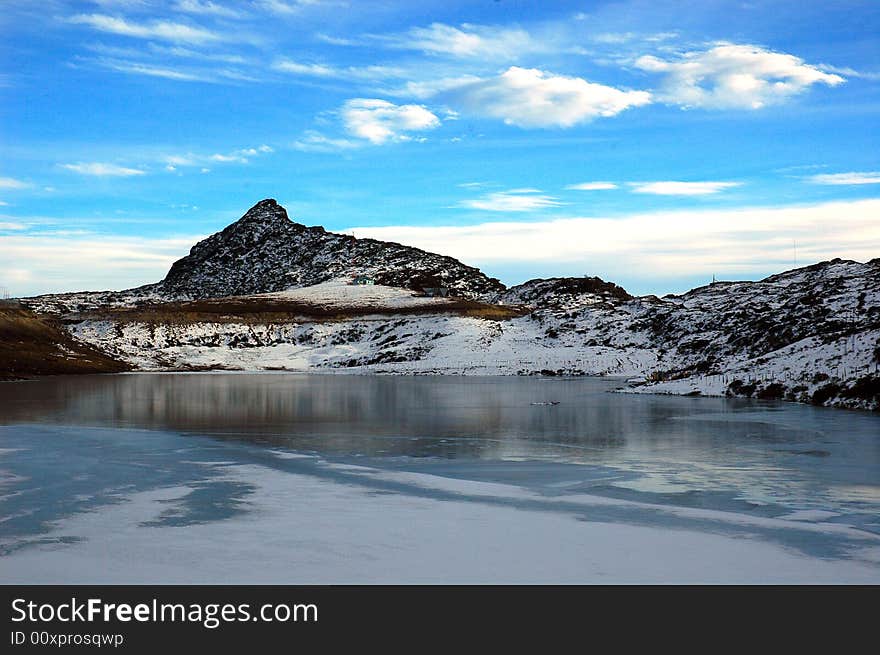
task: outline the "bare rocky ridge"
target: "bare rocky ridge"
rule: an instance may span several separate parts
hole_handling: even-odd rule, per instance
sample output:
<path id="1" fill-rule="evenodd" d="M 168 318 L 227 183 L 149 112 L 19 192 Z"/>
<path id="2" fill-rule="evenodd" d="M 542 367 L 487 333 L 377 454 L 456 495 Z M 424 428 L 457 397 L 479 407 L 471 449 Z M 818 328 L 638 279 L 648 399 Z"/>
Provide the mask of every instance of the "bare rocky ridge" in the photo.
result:
<path id="1" fill-rule="evenodd" d="M 273 292 L 296 287 L 311 286 L 334 278 L 364 276 L 370 277 L 376 284 L 420 290 L 425 287 L 446 287 L 459 296 L 478 297 L 502 291 L 504 287 L 500 282 L 452 258 L 393 243 L 327 232 L 321 227 L 308 227 L 290 220 L 284 208 L 268 198 L 251 208 L 243 217 L 220 232 L 196 244 L 188 256 L 175 263 L 157 290 L 167 296 L 194 299 Z"/>
<path id="2" fill-rule="evenodd" d="M 165 302 L 258 294 L 314 285 L 336 278 L 368 277 L 376 284 L 418 290 L 428 287 L 446 287 L 452 295 L 473 299 L 491 298 L 506 290 L 501 282 L 453 258 L 394 243 L 329 232 L 320 226 L 308 227 L 290 220 L 285 209 L 272 199 L 265 199 L 256 204 L 237 221 L 193 246 L 189 255 L 175 262 L 162 281 L 127 290 L 52 294 L 23 299 L 24 304 L 34 310 L 58 315 L 94 310 L 104 307 L 133 307 Z"/>

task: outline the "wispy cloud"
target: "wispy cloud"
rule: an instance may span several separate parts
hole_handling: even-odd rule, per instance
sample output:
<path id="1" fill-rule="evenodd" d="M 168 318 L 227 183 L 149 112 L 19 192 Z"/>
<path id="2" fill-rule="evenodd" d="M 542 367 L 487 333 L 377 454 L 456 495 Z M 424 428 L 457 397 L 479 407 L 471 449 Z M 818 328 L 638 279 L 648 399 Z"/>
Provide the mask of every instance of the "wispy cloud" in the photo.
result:
<path id="1" fill-rule="evenodd" d="M 462 201 L 459 206 L 465 208 L 501 212 L 519 212 L 534 211 L 563 205 L 556 198 L 543 194 L 538 189 L 522 188 L 490 193 L 479 198 Z"/>
<path id="2" fill-rule="evenodd" d="M 189 167 L 202 166 L 207 163 L 227 163 L 248 164 L 252 158 L 272 153 L 274 149 L 268 145 L 263 144 L 256 147 L 243 148 L 221 153 L 205 154 L 199 154 L 191 153 L 166 155 L 161 159 L 166 165 L 166 170 L 173 171 L 180 167 Z"/>
<path id="3" fill-rule="evenodd" d="M 686 108 L 735 109 L 757 109 L 784 101 L 816 84 L 835 86 L 844 82 L 844 78 L 835 74 L 827 73 L 791 54 L 773 52 L 757 46 L 722 43 L 708 50 L 687 52 L 674 60 L 664 60 L 652 55 L 641 56 L 635 63 L 636 67 L 646 71 L 663 74 L 664 78 L 658 97 L 662 101 L 680 105 Z"/>
<path id="4" fill-rule="evenodd" d="M 351 139 L 329 137 L 316 131 L 307 131 L 298 139 L 292 143 L 292 147 L 297 150 L 305 152 L 334 152 L 358 148 L 363 146 L 365 142 Z"/>
<path id="5" fill-rule="evenodd" d="M 154 43 L 149 43 L 150 52 L 159 55 L 167 55 L 181 58 L 185 58 L 219 62 L 230 64 L 244 64 L 249 63 L 248 59 L 240 55 L 236 54 L 217 52 L 205 52 L 178 45 L 171 45 L 167 46 Z"/>
<path id="6" fill-rule="evenodd" d="M 515 27 L 503 27 L 466 24 L 457 27 L 441 23 L 434 23 L 429 26 L 412 28 L 404 34 L 382 37 L 390 46 L 394 47 L 421 51 L 428 54 L 445 55 L 461 58 L 484 58 L 510 60 L 516 60 L 526 52 L 545 51 L 548 47 L 540 40 L 535 40 L 526 30 Z"/>
<path id="7" fill-rule="evenodd" d="M 210 15 L 232 18 L 242 16 L 240 12 L 226 5 L 208 0 L 177 0 L 174 8 L 179 11 L 195 14 Z"/>
<path id="8" fill-rule="evenodd" d="M 41 293 L 88 290 L 123 289 L 161 279 L 173 262 L 187 253 L 192 245 L 204 235 L 181 236 L 172 238 L 138 238 L 91 234 L 65 233 L 49 235 L 18 234 L 6 235 L 0 242 L 0 283 L 9 287 L 15 296 Z"/>
<path id="9" fill-rule="evenodd" d="M 341 46 L 351 46 L 360 45 L 362 42 L 358 40 L 354 39 L 319 33 L 314 36 L 314 38 L 319 41 L 332 45 Z"/>
<path id="10" fill-rule="evenodd" d="M 842 67 L 824 64 L 819 64 L 817 68 L 828 73 L 832 73 L 849 78 L 856 78 L 869 80 L 873 81 L 880 80 L 880 72 L 872 71 L 862 71 L 854 69 L 850 67 Z"/>
<path id="11" fill-rule="evenodd" d="M 440 119 L 424 106 L 412 104 L 398 105 L 379 99 L 357 98 L 346 102 L 340 111 L 340 115 L 346 130 L 351 134 L 377 145 L 392 141 L 404 141 L 413 139 L 408 133 L 434 129 L 440 125 Z"/>
<path id="12" fill-rule="evenodd" d="M 286 59 L 282 59 L 273 64 L 274 69 L 280 71 L 300 75 L 320 77 L 339 77 L 339 71 L 333 67 L 322 64 L 310 63 L 301 63 Z"/>
<path id="13" fill-rule="evenodd" d="M 567 190 L 579 190 L 583 191 L 602 190 L 609 190 L 619 188 L 616 183 L 601 181 L 596 181 L 592 182 L 587 182 L 569 185 L 564 188 Z"/>
<path id="14" fill-rule="evenodd" d="M 880 171 L 870 171 L 868 172 L 850 172 L 830 174 L 819 174 L 808 177 L 809 181 L 817 184 L 830 185 L 855 185 L 880 184 Z"/>
<path id="15" fill-rule="evenodd" d="M 294 14 L 306 7 L 321 4 L 321 0 L 258 0 L 255 5 L 271 13 L 286 15 Z"/>
<path id="16" fill-rule="evenodd" d="M 682 211 L 634 214 L 622 217 L 579 217 L 542 221 L 518 222 L 489 222 L 467 226 L 398 226 L 353 228 L 347 231 L 357 236 L 388 240 L 446 254 L 489 269 L 505 262 L 515 265 L 524 262 L 552 267 L 562 262 L 582 262 L 590 271 L 616 279 L 631 278 L 636 270 L 644 279 L 690 275 L 708 276 L 714 271 L 733 272 L 791 268 L 791 239 L 797 239 L 799 257 L 804 261 L 817 261 L 834 257 L 846 257 L 865 261 L 874 257 L 880 248 L 880 199 L 828 203 L 810 206 L 750 207 L 731 210 Z"/>
<path id="17" fill-rule="evenodd" d="M 6 222 L 0 222 L 0 230 L 13 231 L 19 231 L 27 229 L 26 225 L 20 223 Z M 6 203 L 0 202 L 0 205 L 6 205 Z"/>
<path id="18" fill-rule="evenodd" d="M 195 73 L 178 70 L 173 68 L 146 64 L 138 62 L 124 61 L 105 59 L 95 59 L 95 63 L 104 68 L 121 73 L 142 75 L 180 81 L 209 81 L 207 78 Z"/>
<path id="19" fill-rule="evenodd" d="M 137 38 L 148 39 L 158 39 L 176 42 L 181 42 L 201 44 L 207 42 L 220 40 L 221 36 L 214 32 L 201 28 L 165 20 L 157 20 L 147 23 L 139 23 L 117 17 L 100 14 L 78 14 L 69 19 L 70 23 L 87 25 L 99 31 Z"/>
<path id="20" fill-rule="evenodd" d="M 356 80 L 372 80 L 388 78 L 399 78 L 406 75 L 407 71 L 399 67 L 378 65 L 338 67 L 322 63 L 311 62 L 307 63 L 283 58 L 276 61 L 272 66 L 274 70 L 299 76 Z"/>
<path id="21" fill-rule="evenodd" d="M 718 193 L 726 189 L 740 186 L 741 182 L 715 181 L 685 182 L 681 181 L 656 181 L 654 182 L 637 182 L 629 183 L 633 192 L 638 193 L 658 195 L 683 196 L 707 195 Z"/>
<path id="22" fill-rule="evenodd" d="M 27 188 L 31 186 L 31 184 L 27 182 L 13 178 L 7 177 L 0 177 L 0 189 L 22 189 Z"/>
<path id="23" fill-rule="evenodd" d="M 62 168 L 84 175 L 103 177 L 126 177 L 143 175 L 147 172 L 140 169 L 130 168 L 108 163 L 93 162 L 87 163 L 61 164 Z"/>
<path id="24" fill-rule="evenodd" d="M 496 77 L 482 79 L 469 77 L 437 81 L 431 86 L 410 89 L 428 96 L 434 95 L 458 109 L 474 114 L 502 120 L 508 124 L 529 128 L 569 127 L 601 117 L 613 116 L 629 108 L 651 103 L 651 94 L 645 91 L 629 91 L 591 82 L 581 78 L 557 75 L 536 69 L 527 69 L 513 66 Z"/>

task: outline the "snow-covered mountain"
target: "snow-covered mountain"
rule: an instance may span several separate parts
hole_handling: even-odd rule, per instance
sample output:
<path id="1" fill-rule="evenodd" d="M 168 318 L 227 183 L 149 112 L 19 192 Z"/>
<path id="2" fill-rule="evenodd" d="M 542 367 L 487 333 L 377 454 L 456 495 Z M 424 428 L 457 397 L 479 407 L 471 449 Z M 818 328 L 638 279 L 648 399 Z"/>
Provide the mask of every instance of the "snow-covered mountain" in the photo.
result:
<path id="1" fill-rule="evenodd" d="M 837 259 L 774 275 L 758 282 L 720 282 L 694 289 L 680 296 L 631 298 L 621 289 L 597 279 L 582 279 L 583 291 L 570 279 L 536 280 L 511 289 L 502 297 L 527 302 L 533 311 L 529 317 L 542 327 L 545 339 L 553 339 L 563 350 L 581 343 L 629 352 L 641 349 L 656 356 L 656 360 L 643 372 L 645 383 L 633 390 L 648 392 L 721 394 L 791 399 L 852 406 L 878 407 L 880 387 L 880 258 L 864 263 Z"/>
<path id="2" fill-rule="evenodd" d="M 306 227 L 289 219 L 284 208 L 271 199 L 266 199 L 253 206 L 243 217 L 220 232 L 196 244 L 188 256 L 176 262 L 159 286 L 168 295 L 202 298 L 262 293 L 313 285 L 332 279 L 350 276 L 366 276 L 381 285 L 414 289 L 426 287 L 447 287 L 458 295 L 473 297 L 501 291 L 504 287 L 500 282 L 452 258 L 393 243 L 327 232 L 321 227 Z"/>
<path id="3" fill-rule="evenodd" d="M 335 234 L 291 222 L 274 200 L 264 200 L 227 228 L 195 245 L 189 255 L 174 264 L 164 281 L 129 291 L 45 296 L 23 301 L 37 311 L 66 315 L 72 335 L 142 369 L 238 368 L 402 373 L 509 374 L 604 374 L 630 377 L 630 392 L 756 396 L 867 408 L 880 408 L 880 258 L 864 263 L 836 259 L 778 274 L 756 282 L 717 282 L 680 295 L 634 297 L 615 284 L 591 277 L 536 279 L 511 288 L 454 259 L 395 244 Z M 413 289 L 443 285 L 464 300 L 413 297 Z M 369 291 L 347 283 L 356 275 L 368 276 L 378 284 Z"/>
<path id="4" fill-rule="evenodd" d="M 29 307 L 40 310 L 61 313 L 107 306 L 128 306 L 161 301 L 208 298 L 266 293 L 313 285 L 339 278 L 364 276 L 376 284 L 417 290 L 427 287 L 447 287 L 452 294 L 467 297 L 480 297 L 501 293 L 505 287 L 497 280 L 453 258 L 394 243 L 328 232 L 321 226 L 309 227 L 290 220 L 285 209 L 273 199 L 265 199 L 256 204 L 237 221 L 193 246 L 189 254 L 173 264 L 165 278 L 160 282 L 124 291 L 49 295 L 25 300 Z"/>

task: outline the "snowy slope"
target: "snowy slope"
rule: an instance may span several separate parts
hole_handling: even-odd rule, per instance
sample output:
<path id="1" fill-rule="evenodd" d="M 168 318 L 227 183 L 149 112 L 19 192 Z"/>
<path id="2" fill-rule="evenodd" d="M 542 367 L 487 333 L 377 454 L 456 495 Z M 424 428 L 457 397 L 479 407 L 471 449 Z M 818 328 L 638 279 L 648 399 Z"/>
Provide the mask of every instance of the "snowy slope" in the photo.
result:
<path id="1" fill-rule="evenodd" d="M 337 278 L 316 285 L 257 295 L 252 297 L 282 300 L 314 305 L 329 309 L 371 308 L 379 310 L 390 310 L 417 307 L 431 308 L 450 304 L 454 301 L 448 297 L 428 297 L 420 295 L 409 289 L 379 285 L 355 285 L 347 278 Z"/>

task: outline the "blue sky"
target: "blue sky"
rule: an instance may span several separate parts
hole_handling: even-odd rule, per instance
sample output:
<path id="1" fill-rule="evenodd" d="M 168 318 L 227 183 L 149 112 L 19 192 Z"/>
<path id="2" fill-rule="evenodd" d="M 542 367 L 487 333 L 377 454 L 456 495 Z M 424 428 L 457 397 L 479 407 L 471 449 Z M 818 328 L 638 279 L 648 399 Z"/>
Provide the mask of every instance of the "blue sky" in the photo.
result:
<path id="1" fill-rule="evenodd" d="M 873 2 L 665 2 L 661 0 L 611 2 L 254 0 L 4 1 L 0 22 L 0 284 L 15 295 L 91 288 L 122 288 L 157 280 L 194 240 L 220 229 L 264 197 L 276 197 L 302 223 L 399 241 L 458 257 L 509 283 L 554 275 L 600 275 L 639 293 L 682 291 L 712 278 L 745 279 L 837 256 L 866 260 L 880 255 L 880 4 Z"/>

